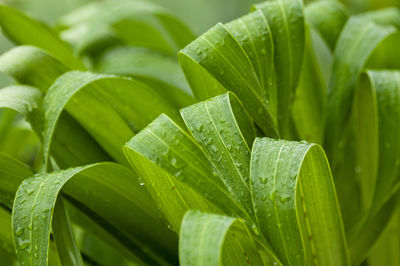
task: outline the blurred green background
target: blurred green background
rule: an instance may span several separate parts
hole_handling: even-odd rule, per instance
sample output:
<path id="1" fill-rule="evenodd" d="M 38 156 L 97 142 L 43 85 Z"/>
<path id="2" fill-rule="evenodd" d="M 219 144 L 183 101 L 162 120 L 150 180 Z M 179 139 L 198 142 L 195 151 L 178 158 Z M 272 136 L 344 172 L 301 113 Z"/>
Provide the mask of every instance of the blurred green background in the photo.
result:
<path id="1" fill-rule="evenodd" d="M 156 3 L 164 7 L 181 19 L 190 27 L 192 31 L 198 35 L 205 31 L 218 22 L 226 22 L 238 17 L 248 12 L 253 4 L 264 0 L 147 0 Z M 59 18 L 77 8 L 89 3 L 102 0 L 0 0 L 0 4 L 5 4 L 13 6 L 25 12 L 31 16 L 53 26 L 56 25 Z M 390 6 L 395 6 L 400 7 L 400 0 L 341 0 L 349 9 L 352 13 L 356 13 Z M 4 35 L 0 32 L 0 55 L 14 45 L 6 39 Z M 0 72 L 0 88 L 14 83 L 12 79 L 4 74 Z M 309 0 L 304 0 L 306 4 Z"/>

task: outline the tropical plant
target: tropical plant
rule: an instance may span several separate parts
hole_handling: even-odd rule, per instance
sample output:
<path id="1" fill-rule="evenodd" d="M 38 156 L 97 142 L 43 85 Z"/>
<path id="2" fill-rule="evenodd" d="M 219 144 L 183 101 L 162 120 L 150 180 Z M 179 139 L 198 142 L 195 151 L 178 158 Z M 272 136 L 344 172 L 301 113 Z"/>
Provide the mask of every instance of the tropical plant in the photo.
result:
<path id="1" fill-rule="evenodd" d="M 333 0 L 320 0 L 304 6 L 300 0 L 276 0 L 255 5 L 250 13 L 225 24 L 219 23 L 197 38 L 185 24 L 161 7 L 145 1 L 111 0 L 87 5 L 61 18 L 57 26 L 51 28 L 8 6 L 0 5 L 0 25 L 5 35 L 17 45 L 0 56 L 0 71 L 13 77 L 17 83 L 0 90 L 0 222 L 0 255 L 2 265 L 219 265 L 399 265 L 400 225 L 399 197 L 400 179 L 400 59 L 398 49 L 400 42 L 400 11 L 394 7 L 351 15 L 341 3 Z"/>

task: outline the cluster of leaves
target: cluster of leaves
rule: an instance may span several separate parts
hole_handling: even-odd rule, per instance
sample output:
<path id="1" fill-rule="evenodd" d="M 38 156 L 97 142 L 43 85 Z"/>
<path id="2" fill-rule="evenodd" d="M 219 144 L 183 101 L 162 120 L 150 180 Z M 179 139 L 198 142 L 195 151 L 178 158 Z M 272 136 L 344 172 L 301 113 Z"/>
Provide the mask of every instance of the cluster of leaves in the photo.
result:
<path id="1" fill-rule="evenodd" d="M 362 263 L 399 265 L 396 250 L 400 241 L 400 234 L 390 234 L 378 252 L 369 253 L 386 228 L 399 231 L 400 145 L 400 72 L 398 48 L 400 43 L 400 11 L 394 7 L 350 16 L 342 4 L 333 0 L 316 1 L 304 7 L 299 0 L 277 0 L 255 5 L 249 14 L 225 24 L 219 23 L 197 38 L 182 22 L 160 7 L 145 1 L 111 0 L 87 5 L 63 17 L 55 28 L 50 28 L 8 6 L 0 6 L 0 25 L 4 34 L 18 46 L 0 56 L 0 71 L 12 76 L 17 84 L 0 90 L 1 123 L 0 128 L 0 256 L 6 265 L 91 265 L 233 265 L 358 265 Z M 390 69 L 368 70 L 373 67 Z"/>

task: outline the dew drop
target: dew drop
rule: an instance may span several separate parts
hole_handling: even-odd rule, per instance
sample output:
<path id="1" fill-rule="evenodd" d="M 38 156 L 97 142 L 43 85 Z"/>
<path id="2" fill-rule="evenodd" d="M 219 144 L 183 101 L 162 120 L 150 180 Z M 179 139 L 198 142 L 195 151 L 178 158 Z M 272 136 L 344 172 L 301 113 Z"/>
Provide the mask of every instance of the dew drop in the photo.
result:
<path id="1" fill-rule="evenodd" d="M 140 176 L 138 179 L 138 182 L 140 186 L 144 186 L 145 185 L 144 181 Z"/>
<path id="2" fill-rule="evenodd" d="M 18 244 L 21 250 L 22 249 L 26 249 L 30 244 L 30 240 L 18 239 Z"/>
<path id="3" fill-rule="evenodd" d="M 280 197 L 280 201 L 283 203 L 288 202 L 286 201 L 290 200 L 291 197 L 290 196 L 286 196 L 284 197 Z"/>
<path id="4" fill-rule="evenodd" d="M 18 236 L 22 235 L 24 231 L 24 227 L 22 226 L 18 226 L 17 230 L 15 232 L 16 236 Z"/>

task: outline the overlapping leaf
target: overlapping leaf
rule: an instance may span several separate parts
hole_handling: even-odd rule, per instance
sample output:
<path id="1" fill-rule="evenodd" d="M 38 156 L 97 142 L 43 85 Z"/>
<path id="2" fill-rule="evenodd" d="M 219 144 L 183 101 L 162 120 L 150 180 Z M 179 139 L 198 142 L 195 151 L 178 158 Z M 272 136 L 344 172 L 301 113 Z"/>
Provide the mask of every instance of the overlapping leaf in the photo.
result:
<path id="1" fill-rule="evenodd" d="M 190 132 L 201 147 L 197 147 L 193 141 L 180 130 L 165 116 L 160 117 L 129 142 L 127 146 L 128 154 L 137 154 L 131 158 L 139 173 L 154 182 L 148 174 L 149 164 L 142 161 L 152 162 L 171 174 L 178 180 L 208 199 L 225 214 L 243 218 L 246 225 L 266 239 L 262 248 L 264 255 L 273 261 L 273 253 L 284 264 L 297 264 L 346 265 L 348 261 L 346 242 L 341 218 L 332 179 L 325 155 L 320 147 L 311 144 L 265 139 L 256 139 L 251 154 L 250 149 L 255 136 L 253 125 L 243 110 L 239 101 L 232 94 L 228 93 L 183 109 L 181 114 Z M 215 228 L 206 224 L 214 220 L 213 216 L 205 215 L 194 228 L 201 231 L 190 236 L 188 232 L 180 235 L 181 244 L 216 240 L 215 247 L 219 249 L 219 253 L 223 252 L 223 232 L 219 236 L 212 233 Z M 191 252 L 182 246 L 185 265 L 191 265 L 191 258 L 197 258 L 192 265 L 205 265 L 208 261 L 217 266 L 222 257 L 210 258 L 206 256 L 207 261 L 202 262 L 197 254 L 211 252 L 208 245 L 200 245 Z M 153 194 L 165 193 L 161 186 L 155 186 L 149 191 Z M 234 219 L 217 217 L 216 222 L 226 219 L 226 231 Z M 215 175 L 197 174 L 195 170 L 205 172 L 215 171 Z M 197 223 L 188 218 L 193 225 Z M 256 261 L 262 258 L 256 256 Z"/>
<path id="2" fill-rule="evenodd" d="M 152 248 L 156 248 L 158 242 L 167 241 L 168 244 L 173 242 L 173 237 L 166 227 L 161 226 L 156 209 L 152 206 L 152 202 L 143 188 L 139 185 L 130 171 L 119 165 L 111 163 L 102 163 L 100 164 L 90 165 L 47 174 L 39 174 L 24 181 L 18 190 L 15 200 L 14 205 L 19 207 L 13 209 L 13 224 L 14 236 L 18 258 L 22 265 L 47 265 L 50 230 L 50 226 L 58 194 L 64 185 L 67 194 L 81 203 L 98 215 L 109 222 L 111 227 L 118 231 L 120 230 L 127 235 L 136 247 L 144 246 L 140 235 L 145 235 L 147 242 L 153 234 Z M 163 259 L 149 250 L 135 250 L 139 260 L 156 261 L 162 263 Z M 163 246 L 165 251 L 173 249 L 173 247 Z M 141 231 L 132 230 L 132 227 L 136 229 L 142 227 Z M 108 195 L 107 199 L 103 198 L 104 192 Z M 130 209 L 130 213 L 126 214 L 126 209 Z"/>
<path id="3" fill-rule="evenodd" d="M 227 90 L 235 92 L 257 124 L 265 134 L 274 137 L 278 136 L 293 137 L 293 132 L 290 122 L 291 107 L 299 78 L 304 46 L 304 25 L 301 1 L 272 1 L 256 6 L 254 12 L 224 25 L 219 23 L 178 53 L 178 58 L 195 95 L 200 99 L 205 99 L 222 93 Z"/>
<path id="4" fill-rule="evenodd" d="M 47 26 L 29 17 L 17 10 L 8 6 L 0 5 L 0 26 L 3 32 L 14 42 L 19 45 L 21 44 L 32 45 L 40 48 L 46 51 L 61 62 L 73 69 L 85 69 L 84 65 L 74 55 L 71 49 L 67 44 L 60 40 L 55 32 Z"/>

